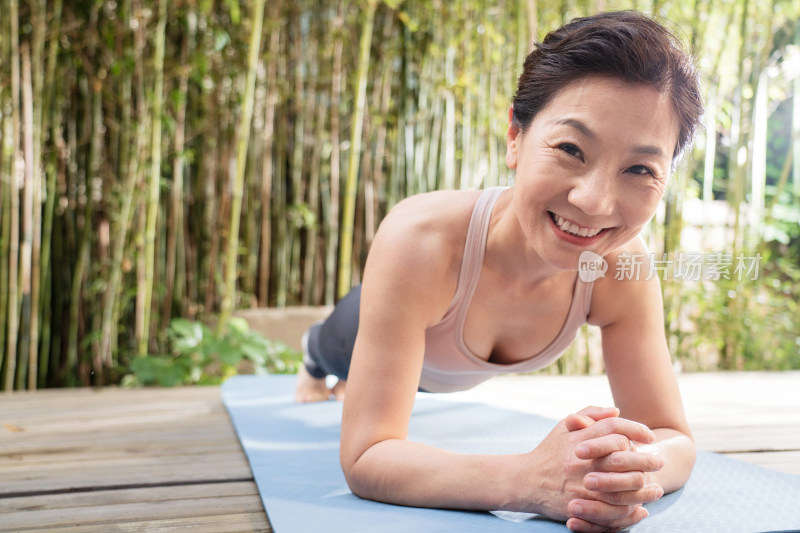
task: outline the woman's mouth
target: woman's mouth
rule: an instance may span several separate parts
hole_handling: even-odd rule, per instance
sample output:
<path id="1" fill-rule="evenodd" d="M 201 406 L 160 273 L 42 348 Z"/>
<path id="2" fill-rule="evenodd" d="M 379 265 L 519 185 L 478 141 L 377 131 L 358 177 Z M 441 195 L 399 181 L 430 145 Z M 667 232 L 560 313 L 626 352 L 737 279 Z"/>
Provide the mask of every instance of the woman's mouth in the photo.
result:
<path id="1" fill-rule="evenodd" d="M 561 216 L 552 212 L 547 212 L 556 228 L 568 236 L 578 239 L 585 240 L 591 239 L 597 236 L 608 228 L 597 228 L 581 226 L 568 220 Z"/>

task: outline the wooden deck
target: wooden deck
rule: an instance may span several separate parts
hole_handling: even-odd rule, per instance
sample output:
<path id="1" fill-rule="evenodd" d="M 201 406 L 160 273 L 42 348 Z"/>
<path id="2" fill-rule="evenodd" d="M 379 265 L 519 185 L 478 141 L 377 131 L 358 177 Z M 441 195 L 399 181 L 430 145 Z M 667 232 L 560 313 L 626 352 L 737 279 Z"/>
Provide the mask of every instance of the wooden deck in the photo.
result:
<path id="1" fill-rule="evenodd" d="M 248 466 L 222 404 L 218 386 L 168 389 L 55 390 L 0 395 L 0 531 L 62 530 L 67 531 L 271 531 Z M 699 447 L 786 472 L 800 474 L 800 372 L 778 373 L 681 375 L 680 385 Z M 587 405 L 611 402 L 604 377 L 499 377 L 460 397 L 557 417 Z"/>

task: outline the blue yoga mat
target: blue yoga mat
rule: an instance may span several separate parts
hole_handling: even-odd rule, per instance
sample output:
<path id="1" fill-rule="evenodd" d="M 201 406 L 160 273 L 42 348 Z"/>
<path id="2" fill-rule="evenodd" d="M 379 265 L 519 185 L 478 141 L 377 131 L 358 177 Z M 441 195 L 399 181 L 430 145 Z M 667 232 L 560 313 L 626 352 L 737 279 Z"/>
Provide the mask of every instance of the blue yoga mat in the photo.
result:
<path id="1" fill-rule="evenodd" d="M 250 465 L 274 533 L 311 532 L 400 532 L 404 533 L 443 532 L 569 532 L 565 525 L 533 514 L 468 512 L 405 507 L 363 500 L 350 493 L 338 462 L 341 402 L 297 404 L 293 401 L 295 376 L 237 376 L 223 383 L 222 396 Z M 651 516 L 629 530 L 637 533 L 654 532 L 746 533 L 800 530 L 800 477 L 773 471 L 714 454 L 700 452 L 691 478 L 683 489 L 646 506 Z M 410 423 L 409 439 L 464 453 L 526 453 L 555 426 L 555 420 L 474 403 L 448 401 L 443 395 L 418 394 Z"/>

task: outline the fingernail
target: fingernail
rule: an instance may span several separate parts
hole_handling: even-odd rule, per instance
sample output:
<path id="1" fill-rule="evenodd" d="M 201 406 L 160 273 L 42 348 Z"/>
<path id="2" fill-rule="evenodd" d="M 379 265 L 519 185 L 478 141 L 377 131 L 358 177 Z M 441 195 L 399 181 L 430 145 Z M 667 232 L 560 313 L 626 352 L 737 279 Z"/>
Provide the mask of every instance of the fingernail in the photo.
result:
<path id="1" fill-rule="evenodd" d="M 587 455 L 589 452 L 589 450 L 588 446 L 584 445 L 579 445 L 576 449 L 576 455 L 581 456 Z"/>
<path id="2" fill-rule="evenodd" d="M 579 515 L 583 513 L 583 507 L 580 503 L 575 503 L 571 505 L 571 512 L 576 515 Z"/>
<path id="3" fill-rule="evenodd" d="M 595 490 L 598 486 L 598 479 L 594 476 L 589 475 L 585 479 L 585 487 L 590 490 Z"/>

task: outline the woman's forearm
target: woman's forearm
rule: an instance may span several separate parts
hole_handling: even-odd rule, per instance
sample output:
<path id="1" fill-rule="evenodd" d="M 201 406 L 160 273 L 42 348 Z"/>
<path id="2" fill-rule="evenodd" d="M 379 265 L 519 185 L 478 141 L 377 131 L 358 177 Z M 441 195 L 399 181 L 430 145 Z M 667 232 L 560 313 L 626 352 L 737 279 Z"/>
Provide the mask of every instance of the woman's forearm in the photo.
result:
<path id="1" fill-rule="evenodd" d="M 352 491 L 362 498 L 408 506 L 473 510 L 524 510 L 524 488 L 513 481 L 527 458 L 522 455 L 484 455 L 456 453 L 405 440 L 391 439 L 376 443 L 364 452 L 345 472 L 348 483 Z"/>
<path id="2" fill-rule="evenodd" d="M 657 483 L 664 489 L 665 493 L 669 493 L 679 489 L 687 482 L 695 462 L 696 450 L 693 440 L 688 436 L 676 430 L 668 428 L 658 428 L 653 430 L 656 435 L 656 442 L 652 446 L 657 447 L 664 460 L 665 466 L 659 471 L 648 474 L 649 481 Z"/>

